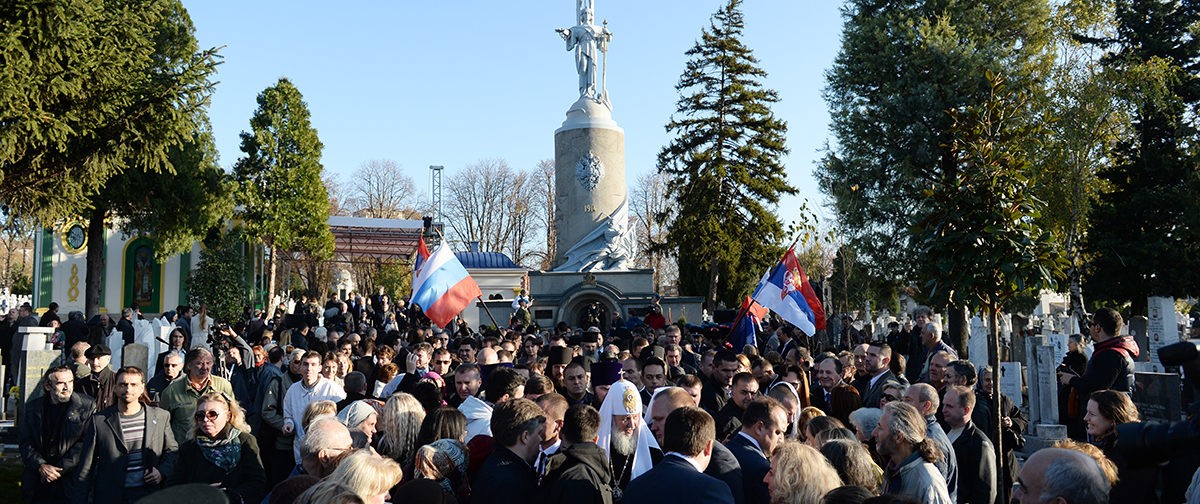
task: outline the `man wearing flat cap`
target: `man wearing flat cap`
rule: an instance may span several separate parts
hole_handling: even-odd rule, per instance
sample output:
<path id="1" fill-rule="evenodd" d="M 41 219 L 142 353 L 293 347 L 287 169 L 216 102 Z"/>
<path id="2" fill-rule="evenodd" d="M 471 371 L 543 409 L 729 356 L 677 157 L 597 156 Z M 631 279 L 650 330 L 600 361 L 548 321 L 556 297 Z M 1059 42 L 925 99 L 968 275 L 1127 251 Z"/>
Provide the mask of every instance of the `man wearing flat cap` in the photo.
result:
<path id="1" fill-rule="evenodd" d="M 105 344 L 98 344 L 88 348 L 85 353 L 91 373 L 80 380 L 79 384 L 80 392 L 93 399 L 95 403 L 96 411 L 102 411 L 116 402 L 115 375 L 110 366 L 112 352 Z"/>

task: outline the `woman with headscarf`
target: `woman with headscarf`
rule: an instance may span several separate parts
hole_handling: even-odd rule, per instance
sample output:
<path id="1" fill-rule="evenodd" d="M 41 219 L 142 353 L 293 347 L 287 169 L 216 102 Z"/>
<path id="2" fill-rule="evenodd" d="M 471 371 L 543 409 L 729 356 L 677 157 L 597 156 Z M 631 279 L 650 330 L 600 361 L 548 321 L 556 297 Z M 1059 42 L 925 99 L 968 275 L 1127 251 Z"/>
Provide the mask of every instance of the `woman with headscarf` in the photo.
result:
<path id="1" fill-rule="evenodd" d="M 468 463 L 467 450 L 461 442 L 451 439 L 440 439 L 418 449 L 413 470 L 414 480 L 391 490 L 392 502 L 469 502 L 470 492 L 467 477 Z"/>
<path id="2" fill-rule="evenodd" d="M 378 411 L 366 400 L 359 400 L 347 405 L 337 416 L 338 420 L 350 430 L 353 440 L 353 447 L 357 449 L 369 446 L 376 431 L 378 420 Z"/>
<path id="3" fill-rule="evenodd" d="M 630 481 L 652 468 L 664 456 L 653 434 L 642 419 L 643 410 L 640 395 L 635 385 L 623 379 L 612 384 L 600 409 L 600 423 L 596 444 L 605 451 L 613 471 L 614 483 L 614 502 L 620 501 L 621 493 Z"/>

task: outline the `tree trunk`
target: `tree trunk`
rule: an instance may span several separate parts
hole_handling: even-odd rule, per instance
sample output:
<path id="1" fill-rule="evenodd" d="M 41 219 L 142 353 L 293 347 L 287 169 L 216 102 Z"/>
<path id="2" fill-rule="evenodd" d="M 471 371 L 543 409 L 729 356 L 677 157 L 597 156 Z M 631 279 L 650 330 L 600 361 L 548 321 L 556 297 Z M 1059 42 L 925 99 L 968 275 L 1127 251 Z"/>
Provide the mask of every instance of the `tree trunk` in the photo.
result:
<path id="1" fill-rule="evenodd" d="M 999 355 L 1000 347 L 998 325 L 998 309 L 995 303 L 989 303 L 986 308 L 987 312 L 988 332 L 988 363 L 993 375 L 991 391 L 994 407 L 990 413 L 993 432 L 986 433 L 995 440 L 994 447 L 996 454 L 996 472 L 998 481 L 1002 481 L 1000 475 L 1004 474 L 1003 441 L 1001 420 L 1005 412 L 1001 411 L 1001 399 L 999 381 Z"/>
<path id="2" fill-rule="evenodd" d="M 947 308 L 948 321 L 943 338 L 957 351 L 960 357 L 964 359 L 968 358 L 969 320 L 966 309 L 961 305 L 951 303 Z"/>
<path id="3" fill-rule="evenodd" d="M 267 299 L 265 305 L 274 306 L 275 302 L 276 286 L 276 276 L 278 263 L 275 256 L 275 251 L 269 247 L 265 249 L 268 253 L 267 258 L 267 270 L 268 274 L 267 289 Z"/>
<path id="4" fill-rule="evenodd" d="M 94 208 L 89 219 L 87 234 L 85 292 L 85 309 L 86 317 L 90 318 L 98 314 L 102 302 L 101 297 L 101 287 L 105 271 L 104 244 L 104 234 L 107 211 L 103 208 Z M 43 251 L 48 254 L 51 251 Z"/>
<path id="5" fill-rule="evenodd" d="M 714 258 L 710 263 L 709 268 L 709 279 L 708 290 L 706 300 L 710 314 L 715 316 L 715 312 L 718 306 L 718 295 L 719 267 L 719 260 Z"/>
<path id="6" fill-rule="evenodd" d="M 1073 257 L 1072 262 L 1072 266 L 1068 271 L 1068 276 L 1070 281 L 1069 294 L 1069 312 L 1071 316 L 1075 318 L 1078 324 L 1078 330 L 1084 333 L 1087 326 L 1087 316 L 1082 294 L 1081 281 L 1081 268 L 1076 265 L 1076 261 Z"/>

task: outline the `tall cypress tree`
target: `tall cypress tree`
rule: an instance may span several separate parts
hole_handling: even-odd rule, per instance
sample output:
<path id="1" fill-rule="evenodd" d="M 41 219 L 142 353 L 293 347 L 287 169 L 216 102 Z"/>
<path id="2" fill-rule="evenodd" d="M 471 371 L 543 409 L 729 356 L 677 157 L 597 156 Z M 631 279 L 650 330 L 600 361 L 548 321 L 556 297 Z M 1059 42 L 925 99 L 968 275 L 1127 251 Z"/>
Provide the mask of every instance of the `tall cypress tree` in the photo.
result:
<path id="1" fill-rule="evenodd" d="M 681 293 L 704 293 L 707 308 L 714 309 L 720 300 L 732 306 L 779 255 L 783 226 L 773 209 L 782 195 L 797 192 L 787 181 L 781 159 L 787 152 L 785 145 L 786 123 L 774 116 L 769 106 L 779 100 L 777 93 L 761 85 L 767 73 L 757 66 L 758 61 L 741 40 L 744 24 L 739 0 L 732 0 L 713 15 L 709 28 L 702 30 L 701 39 L 685 54 L 690 58 L 676 88 L 680 94 L 676 111 L 665 129 L 675 137 L 658 154 L 658 169 L 670 176 L 669 193 L 678 206 L 668 227 L 665 247 L 677 251 Z"/>
<path id="2" fill-rule="evenodd" d="M 247 235 L 262 242 L 270 251 L 268 258 L 268 301 L 275 295 L 275 269 L 278 265 L 277 254 L 283 252 L 300 252 L 315 260 L 331 257 L 333 250 L 333 237 L 328 227 L 329 199 L 320 175 L 323 169 L 320 159 L 323 146 L 311 124 L 309 111 L 299 90 L 287 78 L 283 78 L 257 96 L 258 108 L 250 121 L 251 131 L 241 133 L 241 150 L 245 155 L 235 163 L 234 174 L 241 187 L 237 194 Z"/>
<path id="3" fill-rule="evenodd" d="M 1114 163 L 1100 173 L 1113 192 L 1102 196 L 1091 217 L 1086 246 L 1092 256 L 1085 284 L 1097 301 L 1132 302 L 1135 313 L 1143 313 L 1148 295 L 1184 296 L 1200 294 L 1200 171 L 1197 164 L 1198 129 L 1195 123 L 1195 111 L 1200 102 L 1200 39 L 1195 36 L 1194 27 L 1200 20 L 1200 6 L 1196 1 L 1168 2 L 1148 0 L 1123 0 L 1116 2 L 1117 31 L 1114 39 L 1090 41 L 1111 49 L 1104 63 L 1126 74 L 1141 78 L 1131 95 L 1122 97 L 1133 110 L 1133 136 L 1119 143 L 1113 153 Z"/>

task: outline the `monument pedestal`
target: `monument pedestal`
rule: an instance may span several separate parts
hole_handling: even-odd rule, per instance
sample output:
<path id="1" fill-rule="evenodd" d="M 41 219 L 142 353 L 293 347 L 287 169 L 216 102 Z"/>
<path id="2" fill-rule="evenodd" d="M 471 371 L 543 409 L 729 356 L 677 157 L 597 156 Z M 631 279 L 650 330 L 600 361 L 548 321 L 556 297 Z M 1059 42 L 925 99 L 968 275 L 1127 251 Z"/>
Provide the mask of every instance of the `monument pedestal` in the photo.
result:
<path id="1" fill-rule="evenodd" d="M 648 307 L 654 294 L 652 269 L 637 270 L 582 272 L 530 272 L 530 294 L 534 300 L 533 315 L 536 322 L 543 327 L 550 327 L 561 321 L 573 327 L 586 327 L 583 321 L 588 313 L 588 308 L 594 303 L 598 303 L 601 310 L 600 328 L 607 333 L 614 311 L 619 312 L 622 318 L 629 319 L 630 310 Z M 698 323 L 702 312 L 702 297 L 679 297 L 675 298 L 662 298 L 661 303 L 665 314 L 672 322 L 684 317 L 694 323 Z"/>

